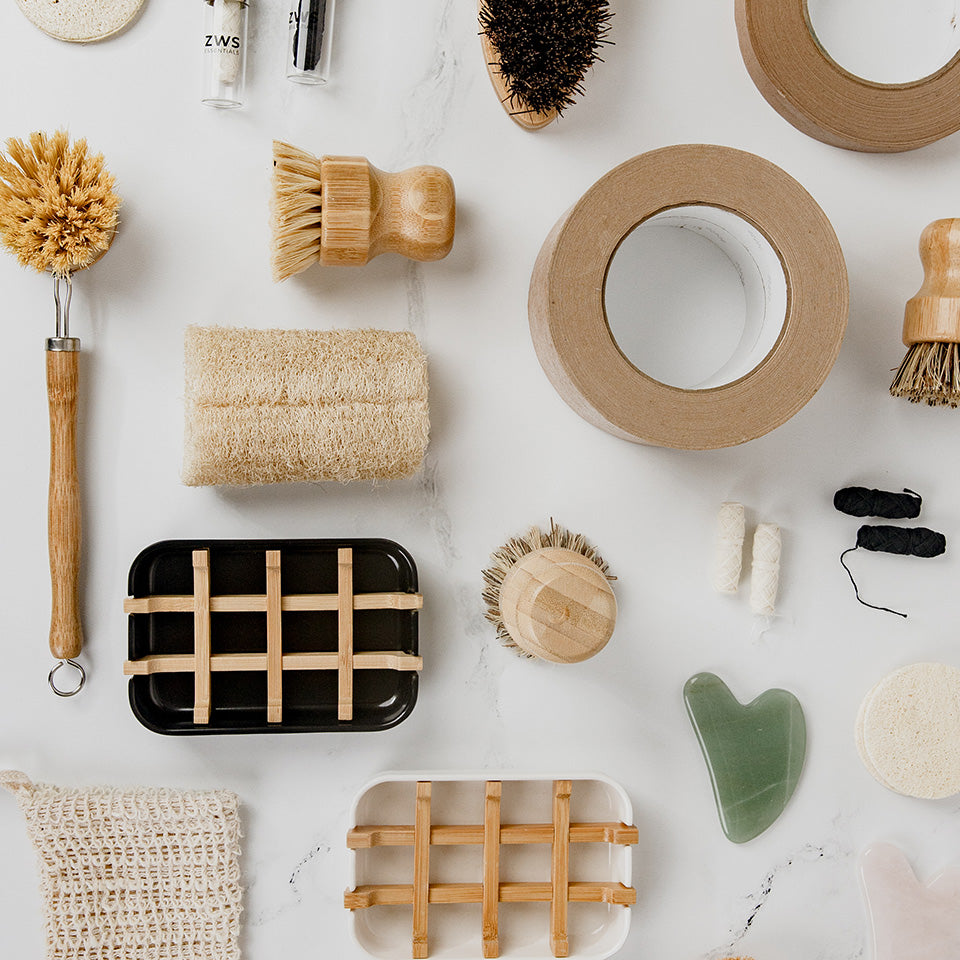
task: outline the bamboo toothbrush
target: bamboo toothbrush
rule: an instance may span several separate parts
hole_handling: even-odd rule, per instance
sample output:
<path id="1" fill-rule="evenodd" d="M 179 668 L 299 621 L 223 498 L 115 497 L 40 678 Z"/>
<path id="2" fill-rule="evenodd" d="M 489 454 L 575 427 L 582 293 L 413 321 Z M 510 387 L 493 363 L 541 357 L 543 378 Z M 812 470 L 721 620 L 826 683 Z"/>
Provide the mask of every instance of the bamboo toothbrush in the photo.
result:
<path id="1" fill-rule="evenodd" d="M 48 508 L 48 534 L 52 597 L 49 646 L 58 662 L 50 672 L 49 684 L 57 695 L 72 696 L 82 688 L 86 675 L 77 660 L 83 645 L 78 589 L 81 539 L 79 478 L 76 459 L 76 431 L 79 340 L 68 333 L 73 274 L 95 263 L 107 250 L 114 236 L 120 199 L 113 191 L 114 179 L 105 168 L 102 154 L 89 155 L 85 139 L 71 143 L 65 130 L 51 134 L 32 132 L 28 141 L 7 139 L 7 157 L 0 153 L 0 241 L 16 255 L 21 264 L 53 275 L 56 310 L 56 336 L 46 340 L 46 365 L 50 428 L 50 478 Z M 65 690 L 56 686 L 54 675 L 66 662 L 78 671 L 77 687 Z"/>
<path id="2" fill-rule="evenodd" d="M 522 656 L 564 663 L 579 662 L 595 655 L 606 645 L 614 630 L 617 608 L 607 564 L 581 535 L 572 533 L 552 521 L 546 534 L 534 526 L 524 537 L 513 538 L 492 554 L 490 567 L 483 571 L 484 586 L 483 599 L 487 605 L 486 619 L 495 625 L 500 642 Z"/>
<path id="3" fill-rule="evenodd" d="M 607 0 L 478 0 L 478 13 L 482 50 L 493 87 L 506 112 L 520 126 L 534 130 L 549 124 L 583 92 L 583 79 L 588 69 L 599 60 L 600 47 L 613 42 L 607 39 L 612 15 Z"/>
<path id="4" fill-rule="evenodd" d="M 918 293 L 906 303 L 902 339 L 908 351 L 890 388 L 891 395 L 930 405 L 960 406 L 960 219 L 942 219 L 930 223 L 920 235 L 920 254 L 924 269 L 924 281 Z"/>

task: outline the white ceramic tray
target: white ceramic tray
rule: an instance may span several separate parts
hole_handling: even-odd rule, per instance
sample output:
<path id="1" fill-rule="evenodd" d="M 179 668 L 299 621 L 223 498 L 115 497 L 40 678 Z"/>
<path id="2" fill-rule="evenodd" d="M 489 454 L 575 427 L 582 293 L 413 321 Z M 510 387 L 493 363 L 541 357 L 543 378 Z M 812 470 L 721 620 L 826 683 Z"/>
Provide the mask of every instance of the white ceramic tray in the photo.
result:
<path id="1" fill-rule="evenodd" d="M 418 781 L 431 781 L 430 821 L 434 825 L 483 825 L 486 782 L 502 781 L 501 824 L 551 824 L 554 780 L 571 780 L 570 823 L 632 823 L 632 805 L 622 787 L 601 775 L 526 776 L 489 771 L 481 773 L 389 773 L 365 785 L 353 805 L 352 826 L 414 824 Z M 569 958 L 602 960 L 618 952 L 628 935 L 631 915 L 628 905 L 570 902 L 568 909 Z M 439 960 L 464 960 L 482 957 L 482 904 L 431 903 L 428 913 L 429 957 Z M 412 909 L 411 905 L 378 905 L 350 911 L 354 940 L 369 954 L 382 960 L 405 960 L 412 956 Z M 499 903 L 499 957 L 506 958 L 551 958 L 551 903 Z M 569 881 L 631 885 L 631 846 L 606 842 L 578 842 L 569 844 Z M 414 875 L 414 847 L 410 845 L 353 849 L 351 890 L 371 884 L 412 884 Z M 483 876 L 483 846 L 477 844 L 429 846 L 429 880 L 431 884 L 480 883 Z M 551 883 L 551 843 L 500 845 L 500 882 Z"/>

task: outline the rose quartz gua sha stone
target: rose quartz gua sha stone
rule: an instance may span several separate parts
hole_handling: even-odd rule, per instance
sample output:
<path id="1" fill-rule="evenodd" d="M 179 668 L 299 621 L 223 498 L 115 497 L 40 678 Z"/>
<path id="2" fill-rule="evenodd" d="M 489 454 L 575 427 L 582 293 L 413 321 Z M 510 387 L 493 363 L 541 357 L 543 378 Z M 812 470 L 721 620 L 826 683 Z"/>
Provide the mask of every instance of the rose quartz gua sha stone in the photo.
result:
<path id="1" fill-rule="evenodd" d="M 862 880 L 872 924 L 874 946 L 872 960 L 958 960 L 960 956 L 960 868 L 947 868 L 926 885 L 919 882 L 904 854 L 895 846 L 885 843 L 875 843 L 866 850 L 861 859 Z"/>

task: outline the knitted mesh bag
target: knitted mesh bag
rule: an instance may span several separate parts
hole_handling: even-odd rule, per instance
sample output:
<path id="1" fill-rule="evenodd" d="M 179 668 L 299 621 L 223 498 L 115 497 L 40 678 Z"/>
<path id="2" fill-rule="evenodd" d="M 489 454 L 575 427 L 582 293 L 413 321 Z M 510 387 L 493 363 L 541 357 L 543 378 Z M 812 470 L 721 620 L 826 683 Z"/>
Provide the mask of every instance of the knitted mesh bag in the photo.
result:
<path id="1" fill-rule="evenodd" d="M 28 835 L 38 853 L 48 960 L 239 960 L 240 876 L 240 831 L 237 796 L 226 791 L 181 791 L 165 789 L 68 789 L 32 782 L 20 772 L 0 772 L 0 784 L 14 794 L 26 819 Z"/>

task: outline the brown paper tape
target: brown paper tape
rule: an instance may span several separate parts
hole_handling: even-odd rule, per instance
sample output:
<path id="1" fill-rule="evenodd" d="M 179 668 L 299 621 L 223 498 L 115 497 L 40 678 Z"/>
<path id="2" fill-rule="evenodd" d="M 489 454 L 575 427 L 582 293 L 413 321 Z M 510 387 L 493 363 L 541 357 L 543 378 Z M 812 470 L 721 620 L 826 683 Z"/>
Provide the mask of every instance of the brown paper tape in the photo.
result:
<path id="1" fill-rule="evenodd" d="M 843 69 L 820 47 L 808 20 L 806 0 L 736 0 L 736 19 L 741 53 L 746 67 L 757 88 L 774 109 L 800 131 L 823 142 L 851 150 L 874 152 L 896 152 L 916 149 L 960 130 L 960 53 L 934 74 L 910 83 L 882 84 L 860 78 Z"/>
<path id="2" fill-rule="evenodd" d="M 774 164 L 748 153 L 721 146 L 685 145 L 664 148 L 632 158 L 602 177 L 555 226 L 544 243 L 534 267 L 529 296 L 530 331 L 542 367 L 562 398 L 587 421 L 623 439 L 682 449 L 710 449 L 731 446 L 759 437 L 788 420 L 811 398 L 827 376 L 839 352 L 848 313 L 848 283 L 842 251 L 827 217 L 803 187 Z M 663 211 L 690 206 L 730 211 L 756 228 L 771 245 L 783 268 L 787 289 L 785 318 L 775 344 L 753 369 L 733 382 L 703 390 L 687 390 L 663 384 L 642 373 L 623 355 L 610 332 L 603 301 L 608 266 L 621 241 L 638 225 Z M 640 320 L 669 325 L 669 318 L 657 317 Z"/>

